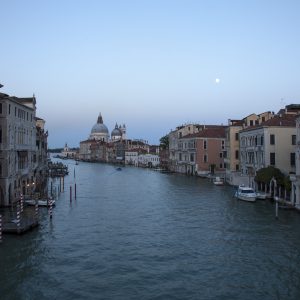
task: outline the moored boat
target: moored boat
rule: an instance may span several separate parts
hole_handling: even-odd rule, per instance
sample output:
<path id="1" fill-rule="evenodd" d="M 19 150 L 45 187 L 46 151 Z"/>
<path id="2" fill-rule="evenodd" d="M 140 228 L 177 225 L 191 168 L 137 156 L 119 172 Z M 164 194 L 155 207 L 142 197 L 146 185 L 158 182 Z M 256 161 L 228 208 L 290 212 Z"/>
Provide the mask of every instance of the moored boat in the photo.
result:
<path id="1" fill-rule="evenodd" d="M 219 177 L 215 177 L 213 181 L 214 184 L 219 186 L 224 185 L 224 180 L 223 179 Z"/>
<path id="2" fill-rule="evenodd" d="M 36 205 L 36 201 L 38 205 L 39 206 L 43 206 L 45 207 L 50 206 L 50 200 L 46 201 L 48 200 L 33 200 L 29 199 L 31 200 L 25 200 L 25 204 L 30 205 L 28 206 L 32 206 Z M 55 200 L 52 200 L 52 206 L 55 206 Z"/>
<path id="3" fill-rule="evenodd" d="M 234 196 L 240 200 L 251 202 L 255 202 L 256 200 L 256 196 L 257 196 L 255 192 L 251 187 L 247 187 L 242 185 L 240 185 L 237 190 Z"/>

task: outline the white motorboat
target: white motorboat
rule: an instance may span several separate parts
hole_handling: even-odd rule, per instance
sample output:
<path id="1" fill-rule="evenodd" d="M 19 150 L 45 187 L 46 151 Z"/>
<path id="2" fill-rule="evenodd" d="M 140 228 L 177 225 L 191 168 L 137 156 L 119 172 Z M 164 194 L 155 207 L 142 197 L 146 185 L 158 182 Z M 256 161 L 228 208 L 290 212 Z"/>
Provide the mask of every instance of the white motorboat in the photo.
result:
<path id="1" fill-rule="evenodd" d="M 220 186 L 220 185 L 224 185 L 224 180 L 223 179 L 219 177 L 215 177 L 213 181 L 214 184 Z"/>
<path id="2" fill-rule="evenodd" d="M 251 202 L 255 202 L 257 196 L 253 188 L 249 187 L 248 187 L 241 185 L 240 187 L 239 185 L 237 192 L 236 190 L 235 197 L 238 198 L 240 200 Z"/>

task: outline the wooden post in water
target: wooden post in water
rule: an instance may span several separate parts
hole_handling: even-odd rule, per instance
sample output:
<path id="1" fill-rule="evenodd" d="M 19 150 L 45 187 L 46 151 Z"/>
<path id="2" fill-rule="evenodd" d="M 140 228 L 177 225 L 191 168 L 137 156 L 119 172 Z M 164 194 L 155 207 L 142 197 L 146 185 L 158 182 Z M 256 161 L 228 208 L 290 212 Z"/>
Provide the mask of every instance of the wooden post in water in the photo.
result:
<path id="1" fill-rule="evenodd" d="M 70 186 L 70 202 L 72 202 L 72 186 Z"/>
<path id="2" fill-rule="evenodd" d="M 62 192 L 62 176 L 60 176 L 60 187 L 59 185 L 60 189 L 59 187 L 60 192 Z"/>
<path id="3" fill-rule="evenodd" d="M 53 195 L 53 183 L 51 179 L 51 185 L 50 194 L 52 198 Z"/>
<path id="4" fill-rule="evenodd" d="M 276 201 L 275 208 L 275 216 L 277 220 L 278 218 L 278 199 L 279 198 L 275 197 L 275 203 Z"/>
<path id="5" fill-rule="evenodd" d="M 62 192 L 64 192 L 64 176 L 62 176 Z"/>
<path id="6" fill-rule="evenodd" d="M 75 184 L 75 192 L 74 190 L 75 194 L 75 200 L 77 198 L 77 194 L 76 183 Z"/>
<path id="7" fill-rule="evenodd" d="M 0 213 L 0 244 L 2 241 L 2 216 Z"/>

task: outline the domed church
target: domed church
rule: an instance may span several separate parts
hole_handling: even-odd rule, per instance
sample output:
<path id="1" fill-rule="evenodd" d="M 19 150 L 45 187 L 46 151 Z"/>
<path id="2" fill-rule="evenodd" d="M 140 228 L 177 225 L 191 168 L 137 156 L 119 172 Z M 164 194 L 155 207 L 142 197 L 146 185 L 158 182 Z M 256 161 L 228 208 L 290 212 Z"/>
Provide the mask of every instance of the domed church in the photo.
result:
<path id="1" fill-rule="evenodd" d="M 109 138 L 109 132 L 107 127 L 104 123 L 103 125 L 103 119 L 101 113 L 100 113 L 98 117 L 97 122 L 92 128 L 91 133 L 89 139 L 94 140 L 100 140 L 106 142 L 108 142 Z"/>
<path id="2" fill-rule="evenodd" d="M 116 123 L 115 127 L 112 132 L 111 135 L 111 140 L 113 141 L 122 140 L 120 139 L 125 140 L 126 138 L 126 128 L 125 123 L 123 126 L 119 125 L 119 127 L 117 123 Z"/>

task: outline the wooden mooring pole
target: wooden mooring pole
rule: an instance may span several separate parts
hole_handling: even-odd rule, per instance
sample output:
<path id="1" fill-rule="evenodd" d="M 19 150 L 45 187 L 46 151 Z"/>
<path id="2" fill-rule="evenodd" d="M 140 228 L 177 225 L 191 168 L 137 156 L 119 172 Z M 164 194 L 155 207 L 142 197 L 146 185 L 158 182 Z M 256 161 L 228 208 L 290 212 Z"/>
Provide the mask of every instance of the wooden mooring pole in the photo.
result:
<path id="1" fill-rule="evenodd" d="M 276 201 L 275 208 L 275 216 L 277 220 L 278 218 L 278 200 L 276 196 L 275 199 L 275 203 Z"/>
<path id="2" fill-rule="evenodd" d="M 75 200 L 77 197 L 77 191 L 76 182 L 75 184 L 75 192 L 74 190 L 75 194 Z"/>
<path id="3" fill-rule="evenodd" d="M 70 202 L 72 202 L 72 186 L 70 186 Z"/>
<path id="4" fill-rule="evenodd" d="M 2 243 L 2 216 L 0 213 L 0 243 Z"/>

